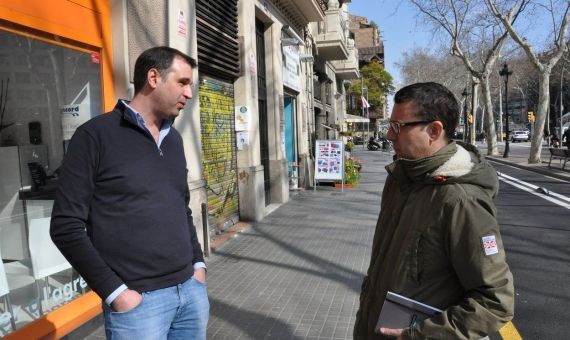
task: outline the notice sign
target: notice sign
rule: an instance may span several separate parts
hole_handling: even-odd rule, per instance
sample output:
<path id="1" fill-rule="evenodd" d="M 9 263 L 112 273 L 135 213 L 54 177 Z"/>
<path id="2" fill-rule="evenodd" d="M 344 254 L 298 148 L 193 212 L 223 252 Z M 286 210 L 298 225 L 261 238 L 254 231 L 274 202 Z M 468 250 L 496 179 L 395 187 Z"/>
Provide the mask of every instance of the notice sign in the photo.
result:
<path id="1" fill-rule="evenodd" d="M 185 13 L 183 9 L 179 9 L 178 13 L 177 24 L 177 30 L 179 35 L 183 37 L 187 37 L 187 18 Z"/>
<path id="2" fill-rule="evenodd" d="M 249 127 L 250 114 L 250 110 L 248 106 L 235 106 L 234 112 L 235 114 L 235 130 L 238 131 L 247 131 Z"/>
<path id="3" fill-rule="evenodd" d="M 70 140 L 76 129 L 81 125 L 86 122 L 90 119 L 90 108 L 89 104 L 76 104 L 72 105 L 66 105 L 62 106 L 61 113 L 61 117 L 63 137 L 63 141 Z"/>
<path id="4" fill-rule="evenodd" d="M 283 68 L 283 81 L 284 85 L 292 89 L 297 91 L 301 91 L 300 68 L 300 62 L 299 51 L 297 46 L 285 46 L 281 49 L 284 57 Z"/>
<path id="5" fill-rule="evenodd" d="M 343 180 L 344 165 L 343 160 L 343 142 L 340 140 L 316 140 L 315 180 Z"/>

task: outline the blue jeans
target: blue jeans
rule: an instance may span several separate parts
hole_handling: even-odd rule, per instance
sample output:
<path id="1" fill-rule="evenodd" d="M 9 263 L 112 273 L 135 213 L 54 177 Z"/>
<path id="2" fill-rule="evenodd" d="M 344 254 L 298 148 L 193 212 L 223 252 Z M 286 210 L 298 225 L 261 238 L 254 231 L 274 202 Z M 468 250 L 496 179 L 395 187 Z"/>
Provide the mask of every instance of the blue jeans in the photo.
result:
<path id="1" fill-rule="evenodd" d="M 105 330 L 107 339 L 118 340 L 126 339 L 147 340 L 174 340 L 178 339 L 191 340 L 205 340 L 209 311 L 209 304 L 206 285 L 192 278 L 181 284 L 162 289 L 142 293 L 143 299 L 138 306 L 126 312 L 114 312 L 104 303 Z"/>

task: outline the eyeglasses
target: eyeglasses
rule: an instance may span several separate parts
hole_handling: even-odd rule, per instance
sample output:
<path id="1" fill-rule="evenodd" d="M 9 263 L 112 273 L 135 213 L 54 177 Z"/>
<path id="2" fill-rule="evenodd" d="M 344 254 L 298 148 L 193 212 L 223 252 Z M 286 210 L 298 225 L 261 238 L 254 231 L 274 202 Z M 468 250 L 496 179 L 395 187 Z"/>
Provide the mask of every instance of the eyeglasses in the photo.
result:
<path id="1" fill-rule="evenodd" d="M 407 126 L 413 126 L 417 125 L 428 124 L 433 122 L 436 120 L 423 120 L 419 121 L 406 122 L 394 121 L 389 121 L 390 128 L 396 135 L 400 133 L 401 128 Z"/>

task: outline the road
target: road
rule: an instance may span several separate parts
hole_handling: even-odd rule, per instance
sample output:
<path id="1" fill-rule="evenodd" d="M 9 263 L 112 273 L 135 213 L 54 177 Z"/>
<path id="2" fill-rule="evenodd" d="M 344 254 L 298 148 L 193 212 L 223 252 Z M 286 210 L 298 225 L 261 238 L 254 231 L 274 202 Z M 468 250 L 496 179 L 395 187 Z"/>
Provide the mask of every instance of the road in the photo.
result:
<path id="1" fill-rule="evenodd" d="M 523 339 L 559 339 L 568 338 L 569 327 L 566 316 L 570 305 L 570 286 L 568 282 L 570 274 L 570 183 L 525 170 L 493 162 L 494 166 L 500 174 L 500 192 L 495 201 L 509 264 L 514 275 L 516 296 L 515 316 L 513 323 Z M 528 154 L 529 143 L 518 143 L 511 146 L 511 154 L 515 155 L 523 153 Z"/>

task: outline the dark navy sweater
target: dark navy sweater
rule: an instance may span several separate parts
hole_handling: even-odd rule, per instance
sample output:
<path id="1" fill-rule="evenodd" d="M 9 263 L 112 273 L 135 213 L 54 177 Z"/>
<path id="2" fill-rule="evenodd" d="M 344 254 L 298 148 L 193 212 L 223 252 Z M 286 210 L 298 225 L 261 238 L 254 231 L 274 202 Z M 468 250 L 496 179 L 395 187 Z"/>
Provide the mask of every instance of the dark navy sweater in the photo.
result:
<path id="1" fill-rule="evenodd" d="M 181 136 L 173 127 L 160 145 L 160 151 L 151 135 L 140 127 L 125 111 L 125 106 L 119 102 L 113 111 L 96 117 L 79 127 L 73 136 L 61 167 L 59 182 L 51 220 L 51 237 L 62 253 L 88 284 L 103 300 L 124 283 L 131 289 L 143 292 L 171 286 L 184 282 L 194 274 L 193 263 L 204 261 L 190 210 L 186 163 Z"/>

